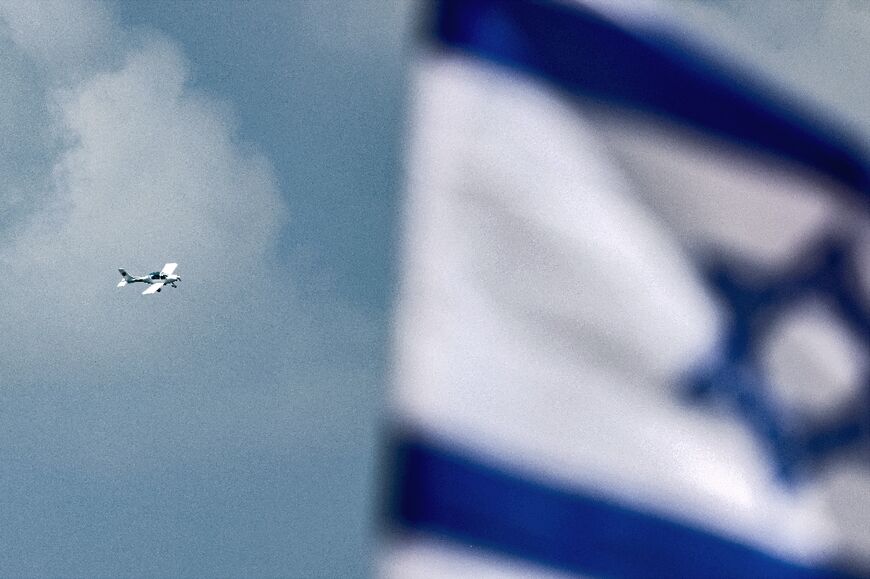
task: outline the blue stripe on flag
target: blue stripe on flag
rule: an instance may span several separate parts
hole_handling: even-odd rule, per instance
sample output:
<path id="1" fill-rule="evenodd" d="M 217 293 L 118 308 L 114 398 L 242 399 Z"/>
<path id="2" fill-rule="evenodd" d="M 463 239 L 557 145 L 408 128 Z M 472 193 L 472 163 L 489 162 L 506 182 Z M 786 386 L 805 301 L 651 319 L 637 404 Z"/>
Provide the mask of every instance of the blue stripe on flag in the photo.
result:
<path id="1" fill-rule="evenodd" d="M 640 32 L 621 27 L 586 8 L 561 3 L 519 2 L 515 0 L 441 0 L 436 35 L 443 44 L 547 80 L 568 93 L 669 118 L 747 147 L 767 152 L 808 167 L 870 196 L 870 174 L 864 158 L 844 136 L 829 137 L 836 132 L 811 124 L 793 108 L 767 97 L 765 89 L 705 58 L 679 40 L 660 33 Z"/>
<path id="2" fill-rule="evenodd" d="M 752 548 L 731 542 L 706 532 L 590 497 L 534 482 L 420 441 L 406 439 L 399 446 L 392 518 L 401 526 L 454 540 L 464 546 L 483 548 L 571 572 L 607 576 L 630 577 L 757 577 L 805 578 L 844 577 L 834 571 L 808 568 L 775 558 Z"/>

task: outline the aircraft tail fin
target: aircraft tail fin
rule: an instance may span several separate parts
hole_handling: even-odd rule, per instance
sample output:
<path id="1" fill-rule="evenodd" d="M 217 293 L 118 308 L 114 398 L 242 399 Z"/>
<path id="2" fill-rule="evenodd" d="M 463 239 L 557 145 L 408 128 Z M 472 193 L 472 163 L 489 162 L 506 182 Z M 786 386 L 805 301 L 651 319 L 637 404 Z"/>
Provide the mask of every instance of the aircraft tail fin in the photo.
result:
<path id="1" fill-rule="evenodd" d="M 132 277 L 127 273 L 125 269 L 119 267 L 119 271 L 123 278 L 117 285 L 117 287 L 121 287 L 125 286 L 129 282 L 134 281 Z"/>

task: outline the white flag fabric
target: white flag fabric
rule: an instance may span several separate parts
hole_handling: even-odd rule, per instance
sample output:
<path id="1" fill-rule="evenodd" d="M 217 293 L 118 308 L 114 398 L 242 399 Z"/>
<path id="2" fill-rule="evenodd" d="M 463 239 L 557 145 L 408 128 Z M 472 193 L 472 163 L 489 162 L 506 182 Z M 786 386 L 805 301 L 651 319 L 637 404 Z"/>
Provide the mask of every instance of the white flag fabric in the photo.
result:
<path id="1" fill-rule="evenodd" d="M 443 0 L 434 11 L 432 40 L 416 59 L 401 290 L 396 314 L 393 413 L 396 433 L 391 484 L 390 534 L 379 564 L 384 577 L 528 576 L 835 577 L 870 573 L 870 385 L 868 381 L 870 285 L 870 173 L 864 156 L 844 135 L 652 18 L 578 4 L 500 0 Z"/>

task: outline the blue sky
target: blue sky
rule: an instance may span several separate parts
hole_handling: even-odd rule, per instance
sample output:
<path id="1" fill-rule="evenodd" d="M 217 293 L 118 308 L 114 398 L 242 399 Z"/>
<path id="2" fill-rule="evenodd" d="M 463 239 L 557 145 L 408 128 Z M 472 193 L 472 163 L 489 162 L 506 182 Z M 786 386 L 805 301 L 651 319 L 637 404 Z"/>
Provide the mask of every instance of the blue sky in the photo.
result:
<path id="1" fill-rule="evenodd" d="M 394 290 L 407 75 L 417 3 L 350 0 L 233 2 L 124 1 L 104 3 L 71 0 L 54 3 L 0 2 L 0 172 L 0 268 L 0 322 L 4 343 L 0 357 L 0 575 L 159 576 L 363 576 L 369 569 L 378 465 L 378 440 L 387 369 L 390 300 Z M 771 71 L 862 127 L 870 128 L 863 82 L 847 69 L 831 73 L 821 56 L 839 55 L 847 63 L 866 63 L 866 22 L 847 4 L 820 16 L 810 2 L 784 23 L 773 8 L 760 15 L 746 2 L 710 7 L 701 2 L 678 6 L 701 26 L 731 27 L 731 43 Z M 135 287 L 115 288 L 118 266 L 143 274 L 168 261 L 178 261 L 183 284 L 148 300 Z"/>
<path id="2" fill-rule="evenodd" d="M 377 439 L 384 386 L 405 66 L 410 13 L 406 5 L 352 2 L 178 3 L 11 3 L 0 5 L 0 70 L 5 80 L 0 119 L 3 130 L 0 163 L 6 177 L 0 197 L 0 262 L 8 275 L 1 284 L 4 348 L 0 351 L 1 575 L 152 576 L 362 576 L 368 571 L 374 503 Z M 184 285 L 148 300 L 133 287 L 115 288 L 118 266 L 143 274 L 168 261 L 178 261 Z"/>

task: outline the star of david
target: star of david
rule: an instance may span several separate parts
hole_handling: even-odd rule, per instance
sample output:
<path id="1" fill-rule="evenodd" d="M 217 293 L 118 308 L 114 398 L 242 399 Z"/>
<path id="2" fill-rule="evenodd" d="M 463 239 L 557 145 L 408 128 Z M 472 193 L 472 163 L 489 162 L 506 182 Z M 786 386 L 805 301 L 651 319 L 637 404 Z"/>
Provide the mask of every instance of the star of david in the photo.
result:
<path id="1" fill-rule="evenodd" d="M 740 416 L 774 461 L 779 478 L 787 485 L 797 484 L 819 469 L 835 454 L 854 450 L 866 466 L 870 466 L 870 377 L 865 376 L 853 400 L 834 416 L 818 419 L 803 417 L 798 424 L 783 415 L 781 406 L 771 393 L 770 381 L 760 361 L 762 343 L 774 322 L 802 300 L 821 297 L 834 306 L 837 315 L 866 351 L 870 346 L 870 323 L 856 272 L 857 255 L 847 239 L 827 239 L 820 242 L 796 268 L 774 277 L 751 277 L 724 261 L 711 262 L 706 269 L 708 283 L 721 298 L 730 314 L 722 343 L 714 358 L 692 374 L 687 383 L 686 393 L 695 401 L 722 404 Z"/>

